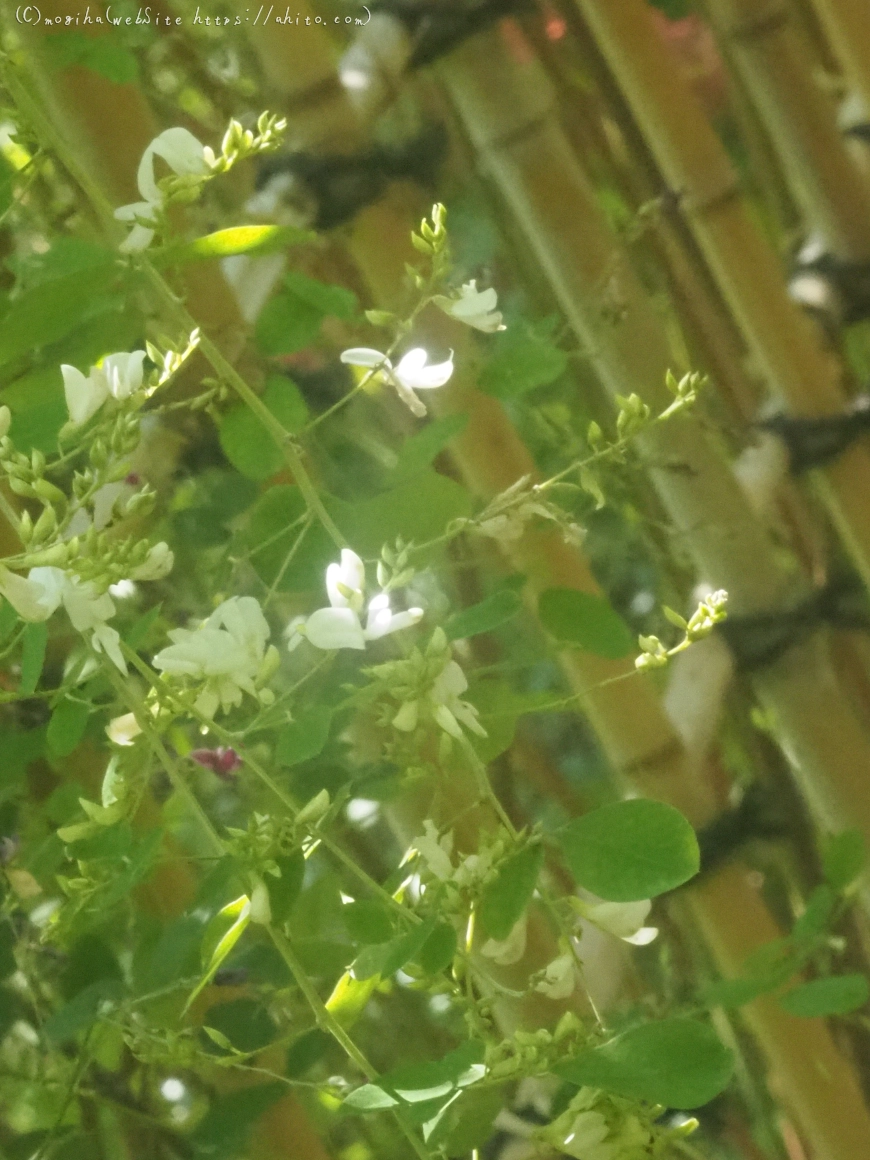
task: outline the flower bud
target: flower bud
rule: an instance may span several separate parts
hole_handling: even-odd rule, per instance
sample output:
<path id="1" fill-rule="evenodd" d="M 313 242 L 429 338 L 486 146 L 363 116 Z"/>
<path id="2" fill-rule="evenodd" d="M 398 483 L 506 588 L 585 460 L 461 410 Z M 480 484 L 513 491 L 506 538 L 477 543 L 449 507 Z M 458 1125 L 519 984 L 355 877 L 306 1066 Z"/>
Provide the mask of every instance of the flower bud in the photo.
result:
<path id="1" fill-rule="evenodd" d="M 39 498 L 50 503 L 66 505 L 66 496 L 61 490 L 44 478 L 35 480 L 33 488 Z"/>
<path id="2" fill-rule="evenodd" d="M 0 407 L 0 438 L 5 438 L 9 431 L 12 417 L 10 409 L 6 404 Z"/>

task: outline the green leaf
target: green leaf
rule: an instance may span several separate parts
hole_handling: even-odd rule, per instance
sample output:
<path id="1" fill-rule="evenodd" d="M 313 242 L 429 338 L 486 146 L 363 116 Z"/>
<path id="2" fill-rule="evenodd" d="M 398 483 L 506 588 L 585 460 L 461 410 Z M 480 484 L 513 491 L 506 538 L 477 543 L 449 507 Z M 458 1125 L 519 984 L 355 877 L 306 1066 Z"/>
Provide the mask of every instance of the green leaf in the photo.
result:
<path id="1" fill-rule="evenodd" d="M 828 885 L 824 883 L 814 889 L 808 898 L 805 910 L 794 923 L 791 934 L 791 940 L 795 943 L 813 943 L 827 929 L 837 901 L 835 893 Z"/>
<path id="2" fill-rule="evenodd" d="M 277 1027 L 263 1003 L 247 998 L 241 998 L 210 1006 L 204 1016 L 203 1022 L 208 1025 L 204 1030 L 212 1029 L 228 1040 L 231 1047 L 242 1052 L 257 1052 L 269 1044 L 276 1038 Z"/>
<path id="3" fill-rule="evenodd" d="M 870 985 L 865 975 L 856 973 L 816 980 L 797 986 L 779 998 L 780 1005 L 790 1014 L 806 1018 L 823 1017 L 847 1014 L 865 1005 L 870 995 Z"/>
<path id="4" fill-rule="evenodd" d="M 318 1028 L 313 1028 L 308 1031 L 302 1033 L 288 1048 L 285 1067 L 285 1074 L 290 1078 L 300 1078 L 323 1057 L 333 1041 L 327 1033 Z"/>
<path id="5" fill-rule="evenodd" d="M 64 337 L 89 318 L 122 305 L 121 297 L 109 294 L 109 288 L 116 276 L 113 266 L 78 271 L 37 285 L 25 291 L 11 302 L 0 327 L 0 364 L 9 362 Z M 62 384 L 62 378 L 58 367 L 54 371 L 59 390 Z"/>
<path id="6" fill-rule="evenodd" d="M 284 457 L 258 416 L 243 403 L 228 410 L 221 420 L 219 432 L 221 447 L 230 463 L 245 477 L 260 482 L 276 474 L 284 465 Z M 296 433 L 305 426 L 309 414 L 307 405 L 298 387 L 287 377 L 273 374 L 267 381 L 261 400 L 289 433 Z"/>
<path id="7" fill-rule="evenodd" d="M 828 842 L 823 853 L 823 866 L 825 877 L 832 888 L 840 893 L 856 880 L 864 868 L 866 861 L 866 850 L 863 836 L 859 830 L 850 829 L 833 836 Z"/>
<path id="8" fill-rule="evenodd" d="M 634 638 L 622 619 L 613 609 L 607 600 L 602 597 L 570 588 L 551 588 L 544 591 L 539 598 L 539 616 L 544 628 L 559 641 L 576 645 L 593 654 L 610 659 L 620 659 L 635 651 Z"/>
<path id="9" fill-rule="evenodd" d="M 195 999 L 210 982 L 247 927 L 250 921 L 250 903 L 248 898 L 243 895 L 222 908 L 207 925 L 203 938 L 201 957 L 205 973 L 187 1000 L 184 1010 L 188 1010 Z"/>
<path id="10" fill-rule="evenodd" d="M 438 920 L 434 918 L 417 925 L 409 932 L 384 942 L 365 947 L 353 962 L 351 970 L 354 978 L 359 981 L 364 981 L 377 975 L 385 979 L 389 978 L 415 957 L 423 948 L 436 926 Z"/>
<path id="11" fill-rule="evenodd" d="M 725 1089 L 731 1077 L 733 1066 L 732 1054 L 720 1042 L 710 1026 L 690 1019 L 674 1018 L 663 1021 L 648 1023 L 633 1029 L 555 1069 L 560 1077 L 576 1084 L 596 1087 L 615 1094 L 677 1109 L 691 1109 L 704 1105 Z"/>
<path id="12" fill-rule="evenodd" d="M 453 438 L 464 430 L 468 422 L 468 416 L 464 414 L 443 416 L 430 422 L 418 432 L 405 439 L 400 450 L 397 463 L 391 474 L 391 481 L 395 484 L 403 482 L 428 466 Z"/>
<path id="13" fill-rule="evenodd" d="M 278 735 L 275 752 L 275 759 L 280 765 L 293 766 L 319 755 L 328 740 L 333 710 L 326 706 L 315 706 L 307 711 L 297 720 L 285 726 Z"/>
<path id="14" fill-rule="evenodd" d="M 336 516 L 337 522 L 362 556 L 379 556 L 383 544 L 393 542 L 399 535 L 407 542 L 421 543 L 439 536 L 453 519 L 470 514 L 472 498 L 464 487 L 429 468 L 415 476 L 413 480 L 365 501 L 344 507 Z"/>
<path id="15" fill-rule="evenodd" d="M 388 907 L 375 900 L 361 900 L 345 905 L 342 910 L 342 917 L 352 938 L 360 944 L 369 945 L 387 942 L 393 935 L 393 925 Z"/>
<path id="16" fill-rule="evenodd" d="M 439 974 L 451 964 L 456 954 L 458 942 L 457 933 L 454 927 L 445 921 L 437 925 L 417 956 L 416 961 L 428 977 Z"/>
<path id="17" fill-rule="evenodd" d="M 95 1020 L 101 1004 L 105 1001 L 117 1000 L 124 992 L 123 984 L 119 980 L 111 978 L 105 978 L 92 983 L 77 994 L 71 1000 L 50 1016 L 43 1025 L 42 1032 L 48 1041 L 53 1044 L 59 1044 L 69 1040 L 92 1024 Z"/>
<path id="18" fill-rule="evenodd" d="M 292 353 L 309 345 L 318 338 L 322 322 L 327 315 L 349 320 L 355 314 L 357 307 L 356 295 L 344 288 L 326 285 L 308 277 L 297 271 L 292 271 L 284 279 L 285 290 L 272 298 L 261 312 L 256 325 L 256 338 L 261 350 L 268 355 Z"/>
<path id="19" fill-rule="evenodd" d="M 47 625 L 43 622 L 26 624 L 23 634 L 23 641 L 19 693 L 26 696 L 34 692 L 39 682 L 44 663 L 48 634 Z"/>
<path id="20" fill-rule="evenodd" d="M 382 1111 L 399 1105 L 399 1100 L 374 1084 L 366 1084 L 356 1090 L 345 1098 L 344 1106 L 360 1112 Z"/>
<path id="21" fill-rule="evenodd" d="M 196 1157 L 211 1160 L 227 1160 L 243 1151 L 246 1138 L 253 1125 L 267 1109 L 287 1094 L 287 1086 L 282 1082 L 277 1081 L 258 1085 L 233 1092 L 223 1092 L 214 1100 L 206 1114 L 189 1137 Z"/>
<path id="22" fill-rule="evenodd" d="M 247 225 L 223 229 L 198 238 L 183 246 L 166 252 L 165 257 L 173 262 L 203 258 L 214 258 L 246 253 L 265 254 L 310 241 L 317 236 L 313 233 L 292 227 L 272 225 Z"/>
<path id="23" fill-rule="evenodd" d="M 305 872 L 305 857 L 300 849 L 291 854 L 274 859 L 282 874 L 279 879 L 268 873 L 264 878 L 268 891 L 273 922 L 279 925 L 287 920 L 302 890 Z"/>
<path id="24" fill-rule="evenodd" d="M 499 869 L 496 878 L 485 887 L 477 914 L 484 932 L 488 937 L 498 940 L 505 940 L 524 912 L 532 897 L 543 862 L 543 846 L 539 843 L 531 844 L 505 860 Z"/>
<path id="25" fill-rule="evenodd" d="M 522 607 L 521 597 L 512 589 L 502 588 L 480 602 L 453 615 L 443 627 L 449 640 L 455 640 L 471 637 L 491 631 L 510 620 Z"/>
<path id="26" fill-rule="evenodd" d="M 485 366 L 479 377 L 479 386 L 484 392 L 502 399 L 516 398 L 535 388 L 552 383 L 564 373 L 568 364 L 568 356 L 553 344 L 534 336 L 506 336 L 496 344 L 496 353 Z"/>
<path id="27" fill-rule="evenodd" d="M 776 989 L 781 983 L 781 979 L 773 975 L 765 977 L 741 977 L 719 981 L 703 991 L 703 1002 L 710 1007 L 720 1006 L 727 1009 L 736 1008 L 754 1000 L 760 996 Z"/>
<path id="28" fill-rule="evenodd" d="M 651 898 L 676 888 L 694 876 L 699 870 L 699 850 L 694 830 L 679 811 L 667 804 L 645 799 L 636 799 L 603 806 L 573 821 L 560 834 L 560 844 L 577 883 L 606 900 L 624 902 Z"/>
<path id="29" fill-rule="evenodd" d="M 91 707 L 86 703 L 65 696 L 55 707 L 47 727 L 46 738 L 48 747 L 56 757 L 64 757 L 73 752 L 80 742 L 86 729 Z"/>
<path id="30" fill-rule="evenodd" d="M 132 51 L 112 37 L 92 37 L 76 30 L 70 30 L 45 36 L 44 41 L 51 63 L 56 69 L 77 65 L 82 66 L 117 84 L 134 84 L 139 78 L 138 59 Z"/>

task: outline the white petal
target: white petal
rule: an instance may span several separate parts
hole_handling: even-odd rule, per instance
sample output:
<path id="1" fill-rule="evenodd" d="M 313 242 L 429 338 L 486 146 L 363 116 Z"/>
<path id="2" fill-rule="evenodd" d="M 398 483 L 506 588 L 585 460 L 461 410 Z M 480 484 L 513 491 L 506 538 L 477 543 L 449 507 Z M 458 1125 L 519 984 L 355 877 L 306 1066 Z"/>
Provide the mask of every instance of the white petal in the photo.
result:
<path id="1" fill-rule="evenodd" d="M 433 715 L 436 722 L 444 731 L 458 740 L 462 740 L 463 736 L 461 728 L 452 712 L 444 705 L 438 705 L 435 709 Z"/>
<path id="2" fill-rule="evenodd" d="M 53 613 L 60 601 L 60 597 L 53 603 L 42 586 L 29 578 L 24 578 L 0 565 L 0 592 L 24 620 L 30 622 L 44 621 Z"/>
<path id="3" fill-rule="evenodd" d="M 147 353 L 141 349 L 130 353 L 120 352 L 106 356 L 101 362 L 100 369 L 105 377 L 109 393 L 118 400 L 124 400 L 141 387 L 143 378 L 143 362 Z"/>
<path id="4" fill-rule="evenodd" d="M 372 348 L 350 348 L 340 354 L 340 361 L 347 364 L 364 368 L 371 368 L 382 367 L 387 370 L 392 369 L 392 364 L 385 354 Z"/>
<path id="5" fill-rule="evenodd" d="M 554 1000 L 566 998 L 572 994 L 575 986 L 575 966 L 573 956 L 569 953 L 565 953 L 554 960 L 546 967 L 543 979 L 537 983 L 535 989 L 539 992 Z"/>
<path id="6" fill-rule="evenodd" d="M 628 937 L 624 937 L 622 940 L 636 946 L 645 946 L 654 941 L 658 934 L 658 928 L 644 926 L 634 934 Z"/>
<path id="7" fill-rule="evenodd" d="M 351 608 L 356 612 L 360 611 L 364 600 L 365 578 L 365 568 L 363 562 L 357 554 L 349 549 L 342 549 L 340 563 L 329 564 L 326 573 L 326 587 L 331 606 L 338 608 Z"/>
<path id="8" fill-rule="evenodd" d="M 162 541 L 152 546 L 144 562 L 131 573 L 131 578 L 135 580 L 150 581 L 162 579 L 170 573 L 174 564 L 174 555 L 166 543 Z"/>
<path id="9" fill-rule="evenodd" d="M 427 408 L 408 386 L 397 379 L 393 383 L 401 400 L 406 404 L 415 416 L 420 417 L 424 417 L 427 413 Z"/>
<path id="10" fill-rule="evenodd" d="M 96 651 L 104 651 L 123 675 L 127 673 L 127 665 L 120 648 L 120 636 L 116 630 L 107 625 L 102 624 L 93 631 L 91 642 Z"/>
<path id="11" fill-rule="evenodd" d="M 120 746 L 128 746 L 132 745 L 135 737 L 141 734 L 142 730 L 138 723 L 134 713 L 129 713 L 112 719 L 106 729 L 106 734 L 112 742 Z"/>
<path id="12" fill-rule="evenodd" d="M 454 371 L 452 354 L 445 362 L 428 366 L 428 355 L 423 348 L 414 348 L 402 357 L 395 369 L 395 378 L 408 389 L 430 389 L 442 386 L 448 381 Z"/>
<path id="13" fill-rule="evenodd" d="M 114 218 L 120 221 L 142 223 L 155 223 L 157 214 L 160 207 L 160 198 L 153 201 L 143 201 L 119 207 L 114 211 Z"/>
<path id="14" fill-rule="evenodd" d="M 601 929 L 621 939 L 626 939 L 635 934 L 643 925 L 651 909 L 652 904 L 650 899 L 628 903 L 606 902 L 583 907 L 583 914 L 588 920 Z"/>
<path id="15" fill-rule="evenodd" d="M 28 572 L 28 581 L 38 586 L 41 590 L 40 603 L 50 610 L 48 615 L 54 612 L 60 605 L 71 582 L 64 570 L 54 567 L 35 567 Z"/>
<path id="16" fill-rule="evenodd" d="M 128 237 L 119 245 L 119 252 L 127 254 L 137 253 L 147 249 L 153 239 L 155 232 L 154 230 L 138 224 L 133 227 Z"/>
<path id="17" fill-rule="evenodd" d="M 71 421 L 77 425 L 84 423 L 102 406 L 108 396 L 108 387 L 103 377 L 91 374 L 86 378 L 76 367 L 62 363 L 61 368 L 63 379 L 66 402 Z"/>
<path id="18" fill-rule="evenodd" d="M 346 648 L 365 649 L 365 637 L 357 614 L 350 608 L 332 607 L 318 610 L 309 617 L 306 626 L 306 637 L 316 647 L 326 650 Z"/>
<path id="19" fill-rule="evenodd" d="M 157 202 L 161 200 L 161 194 L 154 176 L 154 155 L 162 157 L 177 175 L 205 175 L 209 169 L 204 156 L 204 147 L 193 134 L 183 127 L 175 127 L 164 131 L 150 143 L 143 154 L 137 173 L 137 182 L 140 193 L 148 202 Z"/>

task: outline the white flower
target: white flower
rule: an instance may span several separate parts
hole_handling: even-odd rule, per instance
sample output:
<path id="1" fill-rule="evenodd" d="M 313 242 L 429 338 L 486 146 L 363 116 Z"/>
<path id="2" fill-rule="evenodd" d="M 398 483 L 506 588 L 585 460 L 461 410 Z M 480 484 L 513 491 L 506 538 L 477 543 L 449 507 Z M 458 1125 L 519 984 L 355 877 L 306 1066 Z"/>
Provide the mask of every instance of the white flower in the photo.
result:
<path id="1" fill-rule="evenodd" d="M 206 176 L 214 163 L 214 153 L 205 147 L 187 129 L 176 127 L 164 131 L 150 143 L 144 152 L 137 173 L 137 185 L 143 201 L 120 207 L 113 213 L 117 220 L 135 223 L 131 232 L 119 248 L 126 253 L 138 252 L 147 248 L 153 238 L 164 196 L 157 183 L 154 171 L 154 157 L 162 157 L 177 176 Z"/>
<path id="2" fill-rule="evenodd" d="M 255 883 L 250 896 L 250 913 L 251 921 L 257 924 L 267 925 L 271 924 L 272 916 L 270 898 L 267 886 L 260 877 L 256 876 Z"/>
<path id="3" fill-rule="evenodd" d="M 325 650 L 334 650 L 343 648 L 364 649 L 367 642 L 416 624 L 423 615 L 423 609 L 415 608 L 393 614 L 387 593 L 381 593 L 369 602 L 365 627 L 361 623 L 359 614 L 364 606 L 366 580 L 364 563 L 356 553 L 349 549 L 342 549 L 340 562 L 329 565 L 326 572 L 326 587 L 331 606 L 318 610 L 306 618 L 295 617 L 285 632 L 291 652 L 305 636 L 315 647 Z"/>
<path id="4" fill-rule="evenodd" d="M 637 945 L 648 945 L 658 934 L 657 928 L 644 926 L 645 921 L 651 909 L 652 904 L 650 900 L 645 900 L 627 903 L 605 902 L 590 904 L 577 900 L 575 904 L 586 919 L 601 929 L 622 940 Z"/>
<path id="5" fill-rule="evenodd" d="M 439 838 L 437 829 L 431 818 L 423 821 L 424 834 L 413 839 L 411 844 L 426 864 L 430 872 L 441 881 L 447 881 L 452 877 L 454 869 L 451 858 L 453 847 L 453 837 L 452 830 Z"/>
<path id="6" fill-rule="evenodd" d="M 492 333 L 506 329 L 503 323 L 502 314 L 497 311 L 497 292 L 492 288 L 478 292 L 475 279 L 463 285 L 457 295 L 452 297 L 436 296 L 433 300 L 436 305 L 451 317 L 485 333 Z"/>
<path id="7" fill-rule="evenodd" d="M 575 1119 L 568 1135 L 560 1147 L 563 1151 L 577 1160 L 609 1160 L 614 1154 L 612 1146 L 604 1143 L 610 1131 L 606 1118 L 600 1112 L 588 1110 L 579 1113 Z"/>
<path id="8" fill-rule="evenodd" d="M 477 709 L 468 702 L 460 699 L 460 694 L 467 690 L 468 682 L 463 671 L 456 661 L 449 658 L 422 698 L 405 702 L 391 721 L 393 726 L 403 732 L 414 732 L 419 722 L 421 711 L 427 710 L 440 728 L 459 741 L 463 738 L 462 725 L 480 736 L 487 736 L 485 729 L 480 725 Z"/>
<path id="9" fill-rule="evenodd" d="M 126 665 L 120 649 L 120 638 L 117 632 L 105 623 L 116 612 L 111 597 L 106 593 L 98 595 L 92 581 L 85 582 L 57 567 L 38 567 L 30 570 L 27 579 L 0 568 L 0 591 L 13 606 L 23 619 L 33 622 L 43 621 L 49 618 L 59 606 L 63 605 L 76 631 L 90 635 L 91 646 L 97 651 L 104 651 L 122 673 L 127 673 Z"/>
<path id="10" fill-rule="evenodd" d="M 511 965 L 519 961 L 525 953 L 527 936 L 527 917 L 525 913 L 511 930 L 506 939 L 502 940 L 488 939 L 481 949 L 481 953 L 499 965 Z"/>
<path id="11" fill-rule="evenodd" d="M 143 563 L 131 572 L 131 579 L 142 581 L 152 581 L 162 579 L 170 573 L 174 564 L 174 555 L 166 543 L 161 541 L 151 547 Z"/>
<path id="12" fill-rule="evenodd" d="M 143 732 L 133 712 L 115 718 L 110 721 L 105 731 L 110 740 L 117 745 L 126 747 L 132 745 L 136 736 Z"/>
<path id="13" fill-rule="evenodd" d="M 575 986 L 575 964 L 574 957 L 570 952 L 566 952 L 555 959 L 544 969 L 543 976 L 535 986 L 535 990 L 554 1000 L 564 999 L 572 994 Z"/>
<path id="14" fill-rule="evenodd" d="M 124 400 L 141 387 L 143 379 L 143 363 L 146 351 L 140 351 L 120 352 L 105 356 L 98 365 L 92 366 L 87 377 L 75 367 L 64 363 L 61 367 L 66 400 L 71 422 L 78 426 L 93 416 L 110 396 L 118 400 Z"/>
<path id="15" fill-rule="evenodd" d="M 427 413 L 426 407 L 414 392 L 421 389 L 433 389 L 443 386 L 450 378 L 454 370 L 452 351 L 449 358 L 441 363 L 429 365 L 427 352 L 422 348 L 415 348 L 407 352 L 395 367 L 385 354 L 371 348 L 353 348 L 343 352 L 340 357 L 343 362 L 354 366 L 375 370 L 381 378 L 393 385 L 400 397 L 415 415 L 422 417 Z"/>
<path id="16" fill-rule="evenodd" d="M 174 629 L 168 634 L 173 643 L 154 657 L 154 666 L 172 676 L 184 677 L 206 682 L 195 703 L 195 708 L 206 717 L 213 717 L 219 706 L 225 712 L 241 703 L 243 692 L 257 697 L 256 681 L 261 678 L 270 661 L 266 648 L 270 632 L 257 600 L 251 597 L 234 597 L 222 603 L 199 629 Z"/>

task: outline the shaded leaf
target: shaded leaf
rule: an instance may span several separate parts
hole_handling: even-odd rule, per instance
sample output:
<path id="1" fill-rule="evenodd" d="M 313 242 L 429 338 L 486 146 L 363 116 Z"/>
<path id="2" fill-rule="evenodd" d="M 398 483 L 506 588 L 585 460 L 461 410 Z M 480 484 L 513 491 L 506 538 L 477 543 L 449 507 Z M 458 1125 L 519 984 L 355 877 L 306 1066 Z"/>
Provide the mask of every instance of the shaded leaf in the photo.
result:
<path id="1" fill-rule="evenodd" d="M 503 588 L 493 593 L 482 601 L 453 615 L 444 626 L 444 630 L 450 640 L 462 639 L 491 631 L 505 623 L 518 613 L 522 606 L 522 599 L 513 589 Z"/>
<path id="2" fill-rule="evenodd" d="M 619 659 L 632 653 L 635 649 L 634 639 L 626 624 L 603 597 L 570 588 L 551 588 L 544 591 L 539 598 L 539 615 L 544 628 L 559 641 L 576 645 L 593 654 L 610 659 Z"/>
<path id="3" fill-rule="evenodd" d="M 507 859 L 499 868 L 496 878 L 485 887 L 478 910 L 478 916 L 484 933 L 489 937 L 500 941 L 506 939 L 524 912 L 532 897 L 543 861 L 543 845 L 534 842 Z"/>
<path id="4" fill-rule="evenodd" d="M 833 1016 L 846 1014 L 865 1005 L 870 995 L 870 985 L 865 975 L 857 973 L 814 980 L 796 987 L 779 997 L 779 1004 L 792 1015 L 808 1018 Z"/>
<path id="5" fill-rule="evenodd" d="M 275 759 L 280 765 L 293 766 L 316 756 L 322 751 L 328 739 L 333 714 L 333 710 L 326 706 L 315 706 L 307 711 L 297 720 L 283 727 L 278 735 L 275 752 Z"/>

